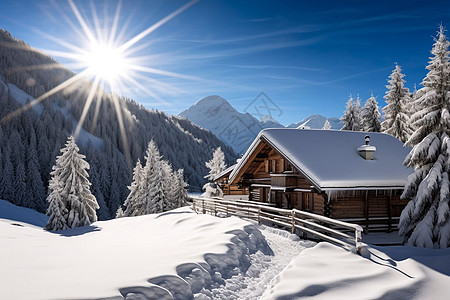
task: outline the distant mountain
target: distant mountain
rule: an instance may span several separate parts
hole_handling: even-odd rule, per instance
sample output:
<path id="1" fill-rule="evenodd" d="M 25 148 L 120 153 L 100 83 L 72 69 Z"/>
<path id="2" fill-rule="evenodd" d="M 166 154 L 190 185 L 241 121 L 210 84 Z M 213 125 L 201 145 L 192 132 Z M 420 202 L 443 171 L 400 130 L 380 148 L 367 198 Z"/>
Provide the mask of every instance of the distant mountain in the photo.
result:
<path id="1" fill-rule="evenodd" d="M 236 153 L 240 154 L 244 153 L 257 134 L 264 128 L 262 123 L 248 113 L 244 114 L 239 112 L 231 106 L 227 100 L 216 95 L 203 98 L 197 102 L 188 109 L 179 114 L 180 117 L 185 118 L 202 127 L 209 130 L 222 140 L 232 147 Z"/>
<path id="2" fill-rule="evenodd" d="M 337 130 L 341 129 L 343 125 L 339 119 L 340 118 L 331 117 L 333 118 L 328 118 L 322 115 L 318 114 L 313 114 L 303 119 L 302 121 L 288 125 L 287 128 L 297 128 L 302 125 L 304 124 L 312 129 L 322 129 L 325 122 L 327 119 L 330 123 L 331 127 L 331 129 L 337 129 Z"/>
<path id="3" fill-rule="evenodd" d="M 81 80 L 54 94 L 30 109 L 25 110 L 12 118 L 4 119 L 12 112 L 20 111 L 25 105 L 69 79 L 73 78 L 75 74 L 48 56 L 32 48 L 22 41 L 14 38 L 5 30 L 0 29 L 0 121 L 0 193 L 0 198 L 17 205 L 27 207 L 44 212 L 47 206 L 45 201 L 50 173 L 56 157 L 70 134 L 74 132 L 84 108 L 92 83 L 85 80 Z M 107 219 L 115 216 L 116 211 L 126 198 L 129 192 L 127 186 L 131 181 L 131 171 L 138 158 L 143 161 L 148 141 L 153 138 L 165 160 L 168 160 L 175 170 L 182 168 L 191 191 L 199 191 L 206 181 L 204 177 L 208 172 L 204 162 L 211 159 L 215 148 L 222 147 L 228 165 L 235 163 L 237 157 L 233 150 L 210 132 L 186 120 L 154 110 L 149 110 L 129 99 L 104 93 L 100 98 L 95 97 L 87 114 L 77 142 L 90 165 L 89 176 L 92 184 L 91 189 L 100 206 L 98 214 L 99 219 Z M 117 107 L 122 116 L 127 144 L 122 143 Z"/>
<path id="4" fill-rule="evenodd" d="M 244 114 L 239 112 L 225 99 L 216 95 L 203 98 L 187 109 L 179 114 L 180 117 L 185 118 L 202 127 L 209 130 L 222 140 L 233 148 L 236 153 L 243 154 L 260 131 L 265 128 L 283 128 L 285 127 L 269 115 L 264 115 L 260 121 L 248 113 Z M 298 126 L 306 122 L 309 127 L 313 129 L 321 129 L 324 123 L 327 118 L 321 115 L 312 115 L 299 122 L 288 126 L 289 128 Z M 338 118 L 328 118 L 331 124 L 333 129 L 340 129 L 342 126 Z"/>

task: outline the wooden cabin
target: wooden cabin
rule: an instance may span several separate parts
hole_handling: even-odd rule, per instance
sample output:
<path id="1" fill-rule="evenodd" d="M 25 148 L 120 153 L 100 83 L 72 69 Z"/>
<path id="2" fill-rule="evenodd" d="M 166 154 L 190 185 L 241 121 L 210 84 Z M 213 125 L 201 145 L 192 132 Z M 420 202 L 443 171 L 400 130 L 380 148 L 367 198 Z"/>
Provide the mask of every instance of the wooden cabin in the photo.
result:
<path id="1" fill-rule="evenodd" d="M 363 225 L 367 231 L 378 229 L 390 231 L 395 228 L 402 210 L 408 201 L 400 199 L 408 175 L 412 173 L 412 169 L 406 167 L 402 164 L 410 149 L 403 146 L 401 142 L 390 135 L 379 133 L 327 130 L 265 129 L 260 133 L 242 158 L 229 174 L 227 182 L 230 190 L 235 186 L 242 189 L 248 189 L 249 200 L 270 203 L 282 208 L 294 208 Z"/>
<path id="2" fill-rule="evenodd" d="M 229 180 L 229 176 L 233 170 L 236 166 L 236 164 L 235 164 L 226 169 L 222 172 L 217 175 L 214 179 L 214 182 L 219 185 L 219 186 L 222 190 L 224 195 L 248 195 L 249 191 L 249 188 L 236 185 L 230 185 Z"/>

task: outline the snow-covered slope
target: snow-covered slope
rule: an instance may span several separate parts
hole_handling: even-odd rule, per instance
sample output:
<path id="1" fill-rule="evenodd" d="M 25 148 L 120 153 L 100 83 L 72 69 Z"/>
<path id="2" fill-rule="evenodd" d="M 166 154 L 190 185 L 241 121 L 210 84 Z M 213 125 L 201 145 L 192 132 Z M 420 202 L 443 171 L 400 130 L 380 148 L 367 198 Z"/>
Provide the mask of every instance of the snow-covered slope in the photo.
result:
<path id="1" fill-rule="evenodd" d="M 272 282 L 272 286 L 267 290 L 261 299 L 344 299 L 348 300 L 379 299 L 449 299 L 448 288 L 450 284 L 450 249 L 439 250 L 410 247 L 383 247 L 367 246 L 362 249 L 362 256 L 356 255 L 328 243 L 320 243 L 315 247 L 304 251 L 287 266 Z"/>
<path id="2" fill-rule="evenodd" d="M 250 267 L 250 255 L 257 252 L 261 255 L 271 255 L 272 251 L 259 230 L 250 223 L 234 217 L 225 219 L 206 215 L 198 215 L 188 208 L 184 208 L 160 214 L 118 219 L 94 223 L 90 226 L 52 233 L 35 226 L 40 224 L 29 210 L 0 201 L 0 206 L 2 213 L 0 220 L 0 255 L 2 259 L 0 277 L 1 299 L 90 299 L 108 297 L 122 298 L 132 294 L 142 294 L 146 297 L 132 299 L 174 299 L 193 299 L 193 293 L 198 293 L 204 288 L 210 289 L 217 288 L 227 279 L 245 272 Z M 5 206 L 9 212 L 3 213 Z"/>
<path id="3" fill-rule="evenodd" d="M 253 140 L 262 129 L 269 128 L 283 128 L 285 127 L 269 115 L 264 115 L 260 121 L 248 113 L 244 114 L 239 112 L 225 99 L 216 95 L 203 98 L 186 110 L 180 113 L 179 116 L 188 119 L 192 122 L 210 131 L 233 148 L 236 153 L 241 154 L 245 152 Z M 326 119 L 328 119 L 333 129 L 340 129 L 342 126 L 338 118 L 328 118 L 318 114 L 312 115 L 297 123 L 287 126 L 296 128 L 301 124 L 308 122 L 308 126 L 313 129 L 321 129 Z"/>
<path id="4" fill-rule="evenodd" d="M 244 153 L 256 135 L 264 128 L 262 123 L 255 118 L 250 114 L 244 114 L 240 113 L 230 105 L 228 101 L 218 95 L 214 95 L 203 98 L 197 102 L 188 109 L 180 113 L 179 116 L 188 119 L 192 122 L 204 128 L 209 130 L 222 140 L 232 147 L 235 152 L 239 154 Z"/>
<path id="5" fill-rule="evenodd" d="M 306 126 L 307 126 L 312 129 L 322 129 L 325 122 L 327 119 L 330 123 L 331 127 L 331 129 L 341 129 L 343 125 L 342 125 L 341 121 L 337 118 L 331 117 L 333 118 L 328 118 L 322 115 L 318 114 L 314 114 L 307 117 L 301 121 L 299 122 L 288 125 L 287 128 L 297 128 L 301 125 L 306 123 L 307 122 Z"/>
<path id="6" fill-rule="evenodd" d="M 77 141 L 90 166 L 91 189 L 98 201 L 101 208 L 98 213 L 100 221 L 114 217 L 118 208 L 126 198 L 129 192 L 127 187 L 131 181 L 131 170 L 138 158 L 142 160 L 149 141 L 153 138 L 164 158 L 176 169 L 184 169 L 184 175 L 191 191 L 200 191 L 206 180 L 204 176 L 209 172 L 204 163 L 210 159 L 215 148 L 221 147 L 227 164 L 233 164 L 237 157 L 232 149 L 208 130 L 202 128 L 184 119 L 167 115 L 163 112 L 147 109 L 132 100 L 105 94 L 101 97 L 94 97 L 92 103 L 86 103 L 92 83 L 82 78 L 38 103 L 31 109 L 21 110 L 28 101 L 39 98 L 64 82 L 72 82 L 75 74 L 46 55 L 13 37 L 6 31 L 0 28 L 0 180 L 1 184 L 0 197 L 18 205 L 29 207 L 44 213 L 47 206 L 45 200 L 51 169 L 60 150 L 69 135 L 75 132 L 82 115 L 86 113 Z M 58 65 L 54 68 L 39 67 L 39 66 Z M 84 107 L 91 107 L 86 112 Z"/>

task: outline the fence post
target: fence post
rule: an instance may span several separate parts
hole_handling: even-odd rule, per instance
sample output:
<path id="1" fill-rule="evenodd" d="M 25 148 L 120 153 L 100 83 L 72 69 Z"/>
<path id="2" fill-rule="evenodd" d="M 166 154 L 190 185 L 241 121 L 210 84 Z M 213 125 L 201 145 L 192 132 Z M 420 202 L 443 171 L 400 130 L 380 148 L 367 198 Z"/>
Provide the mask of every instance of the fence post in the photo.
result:
<path id="1" fill-rule="evenodd" d="M 291 219 L 292 224 L 291 233 L 294 234 L 295 234 L 295 211 L 293 210 L 291 211 L 291 215 L 292 221 Z"/>
<path id="2" fill-rule="evenodd" d="M 361 231 L 360 231 L 356 229 L 355 230 L 355 243 L 356 251 L 360 256 L 361 254 L 361 243 L 362 239 L 361 235 Z"/>
<path id="3" fill-rule="evenodd" d="M 214 201 L 214 216 L 218 215 L 217 214 L 217 203 L 218 202 Z"/>
<path id="4" fill-rule="evenodd" d="M 261 225 L 261 208 L 262 207 L 258 206 L 258 224 Z"/>
<path id="5" fill-rule="evenodd" d="M 204 203 L 204 199 L 202 199 L 202 213 L 205 214 L 206 213 Z"/>

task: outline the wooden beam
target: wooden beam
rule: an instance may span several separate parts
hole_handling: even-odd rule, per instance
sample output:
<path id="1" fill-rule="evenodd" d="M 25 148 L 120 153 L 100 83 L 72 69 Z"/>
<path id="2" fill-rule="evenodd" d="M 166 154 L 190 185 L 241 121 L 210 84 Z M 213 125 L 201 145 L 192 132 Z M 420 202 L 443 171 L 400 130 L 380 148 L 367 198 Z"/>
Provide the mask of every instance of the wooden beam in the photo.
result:
<path id="1" fill-rule="evenodd" d="M 258 154 L 266 145 L 266 144 L 264 141 L 260 140 L 259 144 L 253 152 L 252 152 L 247 160 L 243 166 L 242 166 L 237 175 L 234 179 L 230 184 L 235 184 L 240 181 L 240 180 L 242 176 L 250 166 L 253 161 Z"/>
<path id="2" fill-rule="evenodd" d="M 391 210 L 392 194 L 392 190 L 389 191 L 388 206 L 388 232 L 391 232 L 392 230 L 392 219 Z"/>
<path id="3" fill-rule="evenodd" d="M 366 190 L 365 193 L 365 225 L 365 232 L 367 235 L 369 228 L 369 211 L 368 194 L 368 190 Z"/>

